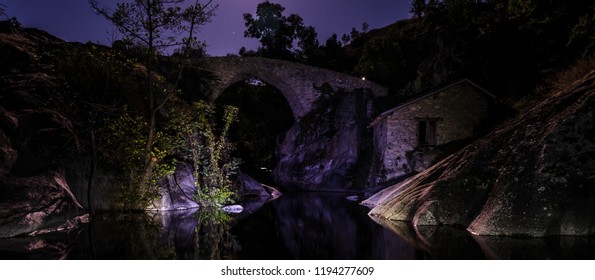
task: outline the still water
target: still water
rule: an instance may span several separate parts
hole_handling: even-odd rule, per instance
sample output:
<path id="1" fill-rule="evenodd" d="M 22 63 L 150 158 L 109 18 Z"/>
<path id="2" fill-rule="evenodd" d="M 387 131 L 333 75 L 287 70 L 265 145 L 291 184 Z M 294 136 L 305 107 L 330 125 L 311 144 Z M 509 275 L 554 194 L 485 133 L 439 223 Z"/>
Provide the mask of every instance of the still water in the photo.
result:
<path id="1" fill-rule="evenodd" d="M 43 236 L 0 240 L 0 258 L 9 259 L 225 259 L 595 259 L 595 239 L 582 237 L 524 238 L 478 237 L 468 234 L 465 230 L 448 227 L 421 227 L 414 230 L 408 223 L 376 222 L 367 215 L 368 209 L 346 199 L 344 194 L 314 193 L 293 193 L 251 209 L 246 213 L 233 217 L 220 212 L 191 211 L 162 213 L 104 214 L 94 217 L 91 222 L 76 231 Z"/>

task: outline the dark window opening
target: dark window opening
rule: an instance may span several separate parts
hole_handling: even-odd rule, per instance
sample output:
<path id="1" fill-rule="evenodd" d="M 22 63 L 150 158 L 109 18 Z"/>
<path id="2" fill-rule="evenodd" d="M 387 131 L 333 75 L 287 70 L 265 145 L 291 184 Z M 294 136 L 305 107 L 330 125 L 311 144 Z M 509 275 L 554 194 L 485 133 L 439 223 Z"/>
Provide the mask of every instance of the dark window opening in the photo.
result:
<path id="1" fill-rule="evenodd" d="M 421 146 L 435 146 L 436 144 L 436 121 L 434 120 L 421 120 L 419 121 L 418 130 L 418 144 Z"/>

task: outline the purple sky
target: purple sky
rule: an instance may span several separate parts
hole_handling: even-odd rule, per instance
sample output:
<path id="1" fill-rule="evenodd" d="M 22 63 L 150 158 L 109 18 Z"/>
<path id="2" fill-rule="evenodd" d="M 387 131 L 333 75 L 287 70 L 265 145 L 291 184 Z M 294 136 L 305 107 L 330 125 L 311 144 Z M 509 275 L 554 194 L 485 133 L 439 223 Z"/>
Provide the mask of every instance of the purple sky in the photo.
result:
<path id="1" fill-rule="evenodd" d="M 319 40 L 322 44 L 333 33 L 341 35 L 350 31 L 353 26 L 360 30 L 363 22 L 367 22 L 371 29 L 382 27 L 401 19 L 409 17 L 409 10 L 410 0 L 271 0 L 271 2 L 278 3 L 286 8 L 284 14 L 297 13 L 304 19 L 304 23 L 315 27 L 319 35 Z M 67 41 L 96 42 L 107 45 L 111 40 L 110 32 L 111 26 L 106 20 L 93 14 L 86 0 L 0 0 L 6 7 L 6 13 L 11 17 L 16 17 L 25 27 L 36 27 L 47 31 Z M 230 53 L 237 54 L 241 47 L 245 46 L 249 49 L 255 49 L 258 45 L 257 40 L 244 38 L 243 33 L 245 29 L 242 14 L 247 13 L 255 13 L 257 4 L 265 0 L 213 0 L 220 5 L 217 14 L 210 23 L 203 27 L 199 36 L 208 43 L 207 51 L 210 55 L 219 56 Z M 110 6 L 123 0 L 102 0 L 105 4 Z"/>

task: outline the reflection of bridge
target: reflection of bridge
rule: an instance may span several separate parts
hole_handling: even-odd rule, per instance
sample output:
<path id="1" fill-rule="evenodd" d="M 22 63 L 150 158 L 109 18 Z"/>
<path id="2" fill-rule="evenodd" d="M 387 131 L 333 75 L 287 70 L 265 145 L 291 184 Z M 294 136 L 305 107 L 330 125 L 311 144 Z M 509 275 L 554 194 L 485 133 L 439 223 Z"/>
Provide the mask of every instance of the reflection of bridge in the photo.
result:
<path id="1" fill-rule="evenodd" d="M 335 91 L 341 89 L 348 91 L 359 89 L 365 89 L 377 96 L 387 95 L 387 89 L 375 83 L 345 74 L 311 66 L 280 60 L 250 57 L 210 57 L 206 59 L 205 67 L 218 77 L 219 81 L 211 93 L 211 99 L 216 99 L 230 86 L 240 81 L 252 78 L 257 78 L 277 88 L 283 94 L 297 119 L 301 118 L 311 110 L 315 101 L 320 97 L 320 92 L 313 87 L 327 83 L 332 86 Z"/>

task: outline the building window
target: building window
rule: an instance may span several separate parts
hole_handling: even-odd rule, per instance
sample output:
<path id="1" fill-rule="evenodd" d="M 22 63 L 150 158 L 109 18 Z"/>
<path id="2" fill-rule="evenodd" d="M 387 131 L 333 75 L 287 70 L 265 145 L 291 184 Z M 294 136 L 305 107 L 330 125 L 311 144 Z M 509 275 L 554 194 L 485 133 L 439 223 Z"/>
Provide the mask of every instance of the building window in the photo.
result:
<path id="1" fill-rule="evenodd" d="M 437 142 L 436 139 L 436 120 L 419 120 L 418 125 L 418 142 L 419 146 L 435 146 Z"/>

